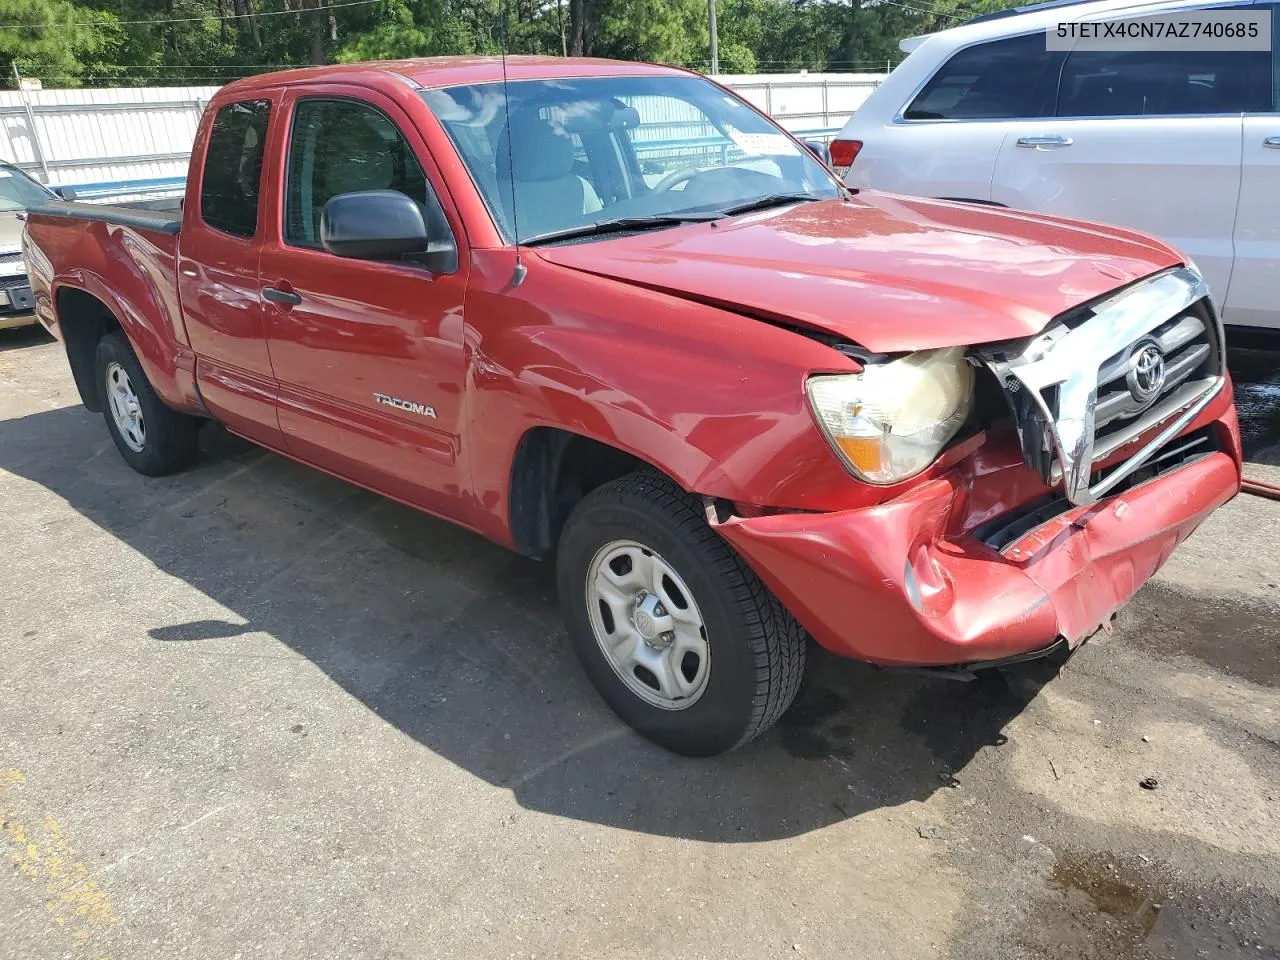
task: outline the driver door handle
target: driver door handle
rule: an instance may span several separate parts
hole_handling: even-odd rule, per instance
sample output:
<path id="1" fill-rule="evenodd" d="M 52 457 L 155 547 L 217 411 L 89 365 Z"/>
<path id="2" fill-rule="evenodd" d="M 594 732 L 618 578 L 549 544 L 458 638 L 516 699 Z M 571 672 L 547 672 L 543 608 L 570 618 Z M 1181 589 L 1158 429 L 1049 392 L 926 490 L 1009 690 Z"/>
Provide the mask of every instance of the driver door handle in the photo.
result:
<path id="1" fill-rule="evenodd" d="M 1272 136 L 1264 139 L 1263 146 L 1267 148 L 1271 148 L 1280 149 L 1280 136 Z"/>
<path id="2" fill-rule="evenodd" d="M 300 295 L 295 292 L 291 291 L 282 290 L 272 286 L 267 286 L 261 289 L 263 297 L 269 301 L 276 303 L 288 305 L 296 305 L 300 303 L 302 299 Z"/>
<path id="3" fill-rule="evenodd" d="M 1016 142 L 1017 147 L 1030 148 L 1048 148 L 1067 147 L 1073 144 L 1072 137 L 1057 135 L 1035 135 L 1031 136 L 1019 137 Z"/>

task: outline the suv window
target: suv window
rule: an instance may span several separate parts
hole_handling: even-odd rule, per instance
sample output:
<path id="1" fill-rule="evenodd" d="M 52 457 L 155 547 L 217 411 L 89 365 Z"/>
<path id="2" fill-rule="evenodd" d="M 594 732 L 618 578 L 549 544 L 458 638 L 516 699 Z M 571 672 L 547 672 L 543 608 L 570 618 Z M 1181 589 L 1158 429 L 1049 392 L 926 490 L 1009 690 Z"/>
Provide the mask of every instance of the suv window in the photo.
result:
<path id="1" fill-rule="evenodd" d="M 1271 54 L 1267 52 L 1217 51 L 1076 51 L 1067 56 L 1060 81 L 1057 114 L 1062 117 L 1128 117 L 1152 115 L 1236 114 L 1248 111 L 1268 111 L 1271 107 Z"/>
<path id="2" fill-rule="evenodd" d="M 200 201 L 201 218 L 209 225 L 228 234 L 250 238 L 256 233 L 261 176 L 270 105 L 266 99 L 227 104 L 218 110 L 210 132 L 201 186 Z"/>
<path id="3" fill-rule="evenodd" d="M 285 241 L 297 246 L 319 246 L 321 214 L 327 201 L 337 195 L 352 192 L 387 189 L 402 192 L 418 203 L 429 226 L 446 229 L 447 221 L 412 150 L 392 120 L 373 106 L 348 100 L 305 99 L 298 102 L 294 116 L 289 149 L 285 218 Z"/>
<path id="4" fill-rule="evenodd" d="M 903 117 L 909 120 L 942 119 L 1012 119 L 1045 116 L 1051 100 L 1053 83 L 1062 54 L 1045 50 L 1045 33 L 1041 32 L 975 45 L 958 51 L 937 72 L 904 112 Z"/>

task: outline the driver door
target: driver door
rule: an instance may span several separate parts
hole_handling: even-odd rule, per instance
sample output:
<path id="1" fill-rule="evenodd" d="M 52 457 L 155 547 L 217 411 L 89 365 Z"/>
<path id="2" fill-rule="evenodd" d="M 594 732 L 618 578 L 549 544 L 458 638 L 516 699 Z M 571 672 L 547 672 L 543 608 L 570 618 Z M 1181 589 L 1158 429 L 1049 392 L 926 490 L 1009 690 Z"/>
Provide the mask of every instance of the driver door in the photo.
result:
<path id="1" fill-rule="evenodd" d="M 463 375 L 463 302 L 466 258 L 461 251 L 452 272 L 433 273 L 419 263 L 367 261 L 338 257 L 321 247 L 319 229 L 324 203 L 337 194 L 386 188 L 404 193 L 420 205 L 428 222 L 457 224 L 442 206 L 438 175 L 412 123 L 394 105 L 370 91 L 328 87 L 290 94 L 284 106 L 289 115 L 284 169 L 274 182 L 282 184 L 281 215 L 262 251 L 258 281 L 267 317 L 267 336 L 279 385 L 279 424 L 291 454 L 391 496 L 435 512 L 455 514 L 459 494 L 458 437 Z M 456 244 L 462 233 L 451 225 Z"/>

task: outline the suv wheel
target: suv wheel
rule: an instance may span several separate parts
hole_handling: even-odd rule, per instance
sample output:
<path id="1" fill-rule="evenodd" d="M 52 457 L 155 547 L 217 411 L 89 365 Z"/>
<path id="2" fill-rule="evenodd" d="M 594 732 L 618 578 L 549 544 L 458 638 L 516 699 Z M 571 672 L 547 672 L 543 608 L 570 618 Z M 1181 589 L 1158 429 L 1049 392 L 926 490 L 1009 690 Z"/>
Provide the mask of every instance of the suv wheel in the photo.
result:
<path id="1" fill-rule="evenodd" d="M 567 522 L 558 549 L 558 587 L 572 643 L 590 679 L 613 710 L 640 733 L 674 752 L 699 756 L 719 754 L 753 739 L 771 726 L 793 701 L 803 673 L 805 646 L 804 632 L 735 552 L 708 526 L 699 502 L 660 474 L 636 473 L 597 488 L 577 505 Z"/>
<path id="2" fill-rule="evenodd" d="M 111 331 L 98 342 L 95 369 L 99 403 L 112 438 L 125 461 L 138 472 L 151 476 L 165 475 L 187 467 L 196 460 L 200 419 L 170 410 L 155 394 L 123 332 Z"/>

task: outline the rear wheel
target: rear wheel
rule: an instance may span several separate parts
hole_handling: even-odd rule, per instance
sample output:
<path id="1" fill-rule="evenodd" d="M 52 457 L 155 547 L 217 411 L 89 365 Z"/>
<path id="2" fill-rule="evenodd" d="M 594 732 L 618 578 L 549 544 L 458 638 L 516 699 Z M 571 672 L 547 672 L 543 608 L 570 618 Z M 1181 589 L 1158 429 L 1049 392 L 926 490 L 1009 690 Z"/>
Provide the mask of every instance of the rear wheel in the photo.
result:
<path id="1" fill-rule="evenodd" d="M 804 632 L 746 565 L 708 525 L 698 501 L 658 474 L 636 473 L 601 486 L 582 500 L 571 514 L 560 541 L 557 558 L 559 591 L 573 645 L 589 676 L 613 711 L 642 734 L 676 753 L 704 756 L 721 753 L 747 742 L 769 728 L 793 701 L 804 669 Z"/>
<path id="2" fill-rule="evenodd" d="M 123 332 L 111 331 L 98 342 L 95 367 L 99 403 L 112 438 L 125 461 L 137 471 L 146 475 L 157 476 L 176 472 L 192 464 L 197 456 L 199 419 L 171 410 L 156 395 Z"/>

